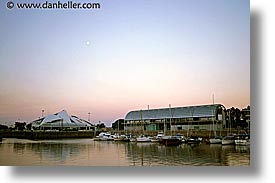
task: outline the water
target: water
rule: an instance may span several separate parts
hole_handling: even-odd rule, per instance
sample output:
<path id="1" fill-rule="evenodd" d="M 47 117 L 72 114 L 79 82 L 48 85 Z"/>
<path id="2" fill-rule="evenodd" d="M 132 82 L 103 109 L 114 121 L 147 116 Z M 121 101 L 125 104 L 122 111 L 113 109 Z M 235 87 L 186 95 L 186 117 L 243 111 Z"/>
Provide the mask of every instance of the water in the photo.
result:
<path id="1" fill-rule="evenodd" d="M 4 139 L 0 144 L 0 165 L 49 165 L 54 166 L 58 165 L 65 166 L 187 166 L 250 166 L 250 150 L 249 146 L 240 146 L 228 145 L 224 146 L 220 145 L 214 145 L 204 144 L 192 145 L 184 144 L 177 146 L 166 147 L 156 143 L 137 143 L 129 142 L 129 143 L 105 141 L 94 141 L 91 139 L 77 139 L 55 140 L 40 140 L 38 141 L 22 139 Z"/>

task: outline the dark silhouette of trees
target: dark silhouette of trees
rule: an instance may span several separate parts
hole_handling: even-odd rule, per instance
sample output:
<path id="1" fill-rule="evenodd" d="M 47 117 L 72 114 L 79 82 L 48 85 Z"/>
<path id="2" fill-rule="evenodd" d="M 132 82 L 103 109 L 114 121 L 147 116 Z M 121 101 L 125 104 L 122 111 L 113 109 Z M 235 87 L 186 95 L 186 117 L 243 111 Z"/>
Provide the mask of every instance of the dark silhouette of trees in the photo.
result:
<path id="1" fill-rule="evenodd" d="M 246 129 L 248 127 L 247 116 L 247 111 L 250 111 L 250 106 L 249 106 L 246 108 L 241 110 L 237 108 L 232 107 L 232 108 L 226 110 L 226 127 L 229 128 Z"/>
<path id="2" fill-rule="evenodd" d="M 7 130 L 8 128 L 9 127 L 5 125 L 1 125 L 0 123 L 0 130 Z"/>
<path id="3" fill-rule="evenodd" d="M 21 131 L 23 131 L 25 129 L 26 123 L 24 122 L 15 122 L 15 129 Z"/>
<path id="4" fill-rule="evenodd" d="M 106 127 L 104 123 L 99 123 L 101 124 L 97 124 L 96 126 L 98 129 L 102 129 Z"/>

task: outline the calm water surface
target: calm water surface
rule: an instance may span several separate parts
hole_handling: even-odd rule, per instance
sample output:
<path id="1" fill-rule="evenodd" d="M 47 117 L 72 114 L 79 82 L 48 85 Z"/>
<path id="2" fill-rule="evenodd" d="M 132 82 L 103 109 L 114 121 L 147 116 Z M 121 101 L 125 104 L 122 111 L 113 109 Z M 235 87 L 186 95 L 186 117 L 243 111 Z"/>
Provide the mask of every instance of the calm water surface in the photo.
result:
<path id="1" fill-rule="evenodd" d="M 130 143 L 114 142 L 94 141 L 91 139 L 77 139 L 55 140 L 40 140 L 38 141 L 22 139 L 14 139 L 4 138 L 2 142 L 0 142 L 0 165 L 51 165 L 74 166 L 183 166 L 187 165 L 192 166 L 250 166 L 250 150 L 249 146 L 240 146 L 228 145 L 224 146 L 220 145 L 212 145 L 206 144 L 190 145 L 184 144 L 177 146 L 166 147 L 156 143 L 138 143 L 128 142 Z"/>

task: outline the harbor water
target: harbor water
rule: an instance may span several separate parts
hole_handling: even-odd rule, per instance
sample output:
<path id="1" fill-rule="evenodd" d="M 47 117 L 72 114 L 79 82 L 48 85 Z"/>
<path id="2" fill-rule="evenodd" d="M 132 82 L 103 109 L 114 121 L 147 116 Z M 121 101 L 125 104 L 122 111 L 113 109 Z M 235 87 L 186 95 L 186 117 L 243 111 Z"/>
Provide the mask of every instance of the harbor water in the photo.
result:
<path id="1" fill-rule="evenodd" d="M 17 166 L 95 166 L 250 166 L 250 146 L 223 145 L 219 144 L 206 144 L 202 143 L 193 145 L 183 144 L 176 146 L 165 146 L 158 143 L 114 142 L 116 141 L 95 141 L 92 139 L 73 139 L 51 140 L 32 140 L 9 138 L 3 138 L 2 142 L 0 142 L 0 165 Z"/>

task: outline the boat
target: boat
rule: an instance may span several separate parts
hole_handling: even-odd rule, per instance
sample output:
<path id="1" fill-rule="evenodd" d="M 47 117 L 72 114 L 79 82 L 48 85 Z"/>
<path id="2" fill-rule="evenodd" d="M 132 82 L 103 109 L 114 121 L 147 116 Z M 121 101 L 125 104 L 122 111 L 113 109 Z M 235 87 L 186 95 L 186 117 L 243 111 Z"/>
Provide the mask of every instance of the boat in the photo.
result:
<path id="1" fill-rule="evenodd" d="M 189 144 L 197 144 L 201 142 L 202 142 L 202 138 L 201 138 L 197 136 L 192 136 L 188 138 L 187 137 L 186 142 Z"/>
<path id="2" fill-rule="evenodd" d="M 210 138 L 209 141 L 210 144 L 221 144 L 222 143 L 222 139 L 224 139 L 220 136 L 215 136 L 214 138 Z"/>
<path id="3" fill-rule="evenodd" d="M 153 142 L 159 142 L 161 137 L 165 136 L 164 135 L 164 133 L 163 132 L 159 132 L 156 136 L 152 137 L 149 137 L 152 143 Z"/>
<path id="4" fill-rule="evenodd" d="M 121 135 L 117 136 L 115 139 L 114 137 L 114 141 L 128 142 L 130 142 L 130 138 L 128 136 L 124 135 Z"/>
<path id="5" fill-rule="evenodd" d="M 152 137 L 151 140 L 151 142 L 159 142 L 160 138 L 154 137 Z"/>
<path id="6" fill-rule="evenodd" d="M 229 126 L 230 124 L 229 129 L 229 134 L 228 132 L 227 136 L 225 136 L 222 140 L 222 145 L 234 145 L 235 143 L 235 134 L 232 134 L 231 131 L 231 119 L 229 114 Z"/>
<path id="7" fill-rule="evenodd" d="M 128 141 L 132 142 L 136 142 L 136 136 L 134 136 L 134 135 L 130 133 L 130 134 L 127 135 L 126 134 L 127 138 L 131 139 Z"/>
<path id="8" fill-rule="evenodd" d="M 168 146 L 173 145 L 179 145 L 183 143 L 181 138 L 178 136 L 172 136 L 172 127 L 171 129 L 172 123 L 172 119 L 173 117 L 171 109 L 171 105 L 169 103 L 169 109 L 171 117 L 170 118 L 170 136 L 165 135 L 165 127 L 164 129 L 164 133 L 159 133 L 158 136 L 160 137 L 159 142 L 160 144 Z"/>
<path id="9" fill-rule="evenodd" d="M 136 142 L 151 142 L 151 138 L 143 135 L 140 136 L 136 138 Z"/>
<path id="10" fill-rule="evenodd" d="M 134 137 L 132 138 L 130 138 L 130 142 L 137 142 L 136 138 Z"/>
<path id="11" fill-rule="evenodd" d="M 168 146 L 173 145 L 179 145 L 183 143 L 182 140 L 175 136 L 164 136 L 160 138 L 159 142 L 160 144 Z"/>
<path id="12" fill-rule="evenodd" d="M 250 140 L 248 135 L 246 134 L 240 134 L 236 136 L 235 139 L 235 145 L 245 145 L 243 146 L 247 145 L 250 145 Z"/>
<path id="13" fill-rule="evenodd" d="M 235 143 L 235 136 L 233 135 L 228 135 L 230 136 L 225 136 L 222 140 L 222 145 L 234 145 Z"/>
<path id="14" fill-rule="evenodd" d="M 96 141 L 113 141 L 114 139 L 114 137 L 109 133 L 101 132 L 101 133 L 93 139 Z"/>
<path id="15" fill-rule="evenodd" d="M 157 136 L 155 137 L 160 138 L 164 136 L 164 132 L 158 132 Z"/>
<path id="16" fill-rule="evenodd" d="M 245 140 L 247 139 L 235 139 L 235 145 L 244 145 L 242 146 L 250 145 L 250 140 L 249 139 Z"/>
<path id="17" fill-rule="evenodd" d="M 187 141 L 185 140 L 187 140 L 185 136 L 181 134 L 176 134 L 176 138 L 180 139 L 183 143 Z"/>
<path id="18" fill-rule="evenodd" d="M 215 121 L 214 117 L 215 119 L 214 115 L 215 117 L 214 111 L 212 111 L 212 116 L 213 114 L 212 121 L 212 128 L 213 128 L 212 130 L 214 134 L 214 138 L 210 138 L 208 142 L 211 144 L 221 144 L 222 142 L 222 136 L 218 136 L 217 137 L 215 125 Z M 214 103 L 214 94 L 213 96 L 213 105 Z M 220 135 L 221 135 L 221 131 L 220 130 Z"/>

